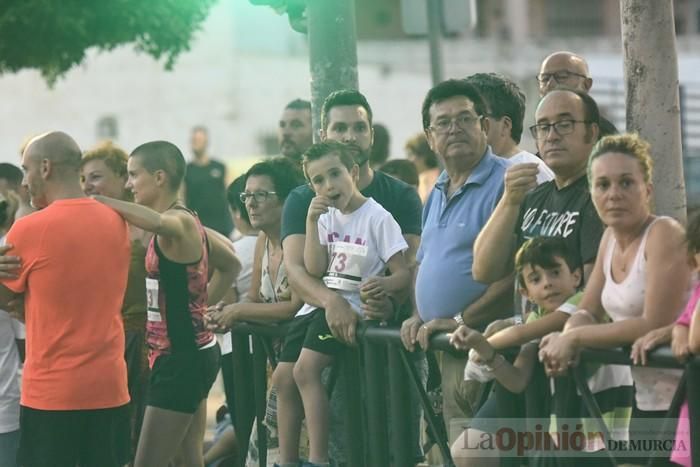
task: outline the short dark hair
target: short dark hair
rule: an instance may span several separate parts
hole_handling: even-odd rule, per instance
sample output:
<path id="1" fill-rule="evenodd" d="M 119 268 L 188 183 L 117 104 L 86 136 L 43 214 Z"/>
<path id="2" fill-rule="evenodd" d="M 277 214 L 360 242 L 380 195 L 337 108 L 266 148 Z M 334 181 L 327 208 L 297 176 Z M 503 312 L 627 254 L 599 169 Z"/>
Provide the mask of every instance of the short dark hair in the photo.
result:
<path id="1" fill-rule="evenodd" d="M 693 254 L 700 253 L 700 212 L 692 217 L 687 226 L 686 234 L 688 253 Z"/>
<path id="2" fill-rule="evenodd" d="M 290 192 L 295 188 L 304 184 L 304 177 L 297 163 L 284 156 L 277 156 L 254 164 L 245 174 L 244 185 L 251 176 L 268 176 L 273 183 L 277 198 L 283 203 Z"/>
<path id="3" fill-rule="evenodd" d="M 526 104 L 526 97 L 515 82 L 501 74 L 493 73 L 477 73 L 465 78 L 467 82 L 476 86 L 484 100 L 487 107 L 489 116 L 500 119 L 505 116 L 509 117 L 512 123 L 511 132 L 511 137 L 516 144 L 520 142 L 523 129 L 523 122 L 525 114 Z"/>
<path id="4" fill-rule="evenodd" d="M 348 106 L 355 105 L 360 106 L 366 110 L 370 127 L 372 126 L 373 116 L 371 108 L 365 96 L 357 90 L 349 89 L 344 89 L 333 92 L 324 100 L 321 115 L 321 126 L 325 131 L 327 128 L 329 115 L 331 108 L 339 106 Z"/>
<path id="5" fill-rule="evenodd" d="M 307 180 L 309 180 L 307 168 L 309 163 L 330 155 L 338 155 L 339 158 L 342 164 L 350 171 L 354 165 L 357 165 L 349 146 L 340 142 L 331 140 L 324 141 L 314 144 L 304 153 L 302 161 L 302 166 Z"/>
<path id="6" fill-rule="evenodd" d="M 477 115 L 481 116 L 487 113 L 483 98 L 476 87 L 464 80 L 451 79 L 440 83 L 429 90 L 422 104 L 422 113 L 423 129 L 427 130 L 430 125 L 430 107 L 434 104 L 455 96 L 463 96 L 468 98 L 474 105 Z"/>
<path id="7" fill-rule="evenodd" d="M 562 258 L 572 273 L 581 266 L 572 253 L 565 240 L 559 237 L 535 237 L 525 242 L 520 248 L 516 254 L 515 259 L 515 270 L 517 275 L 517 279 L 521 287 L 525 288 L 525 283 L 523 275 L 523 270 L 525 266 L 530 265 L 531 267 L 538 266 L 544 269 L 551 269 L 557 266 L 555 258 Z"/>
<path id="8" fill-rule="evenodd" d="M 424 132 L 418 134 L 406 141 L 405 149 L 410 151 L 418 157 L 424 160 L 425 165 L 429 168 L 439 168 L 439 161 L 437 157 L 430 147 Z"/>
<path id="9" fill-rule="evenodd" d="M 370 150 L 369 160 L 373 167 L 384 164 L 390 156 L 390 144 L 391 140 L 389 130 L 383 125 L 378 123 L 374 125 L 374 138 L 372 147 Z"/>
<path id="10" fill-rule="evenodd" d="M 306 100 L 298 98 L 289 102 L 285 107 L 285 109 L 306 110 L 312 111 L 311 110 L 311 103 L 307 100 Z"/>
<path id="11" fill-rule="evenodd" d="M 400 180 L 414 187 L 418 187 L 419 181 L 418 173 L 415 165 L 411 162 L 405 159 L 393 159 L 381 166 L 379 170 Z"/>
<path id="12" fill-rule="evenodd" d="M 600 126 L 600 115 L 599 108 L 595 100 L 587 93 L 577 90 L 572 91 L 581 98 L 583 102 L 584 106 L 584 119 L 589 122 Z"/>
<path id="13" fill-rule="evenodd" d="M 240 193 L 245 192 L 246 174 L 243 174 L 236 178 L 227 188 L 226 194 L 227 200 L 232 210 L 238 212 L 243 220 L 247 223 L 250 223 L 250 221 L 245 205 L 240 198 Z"/>
<path id="14" fill-rule="evenodd" d="M 132 151 L 130 157 L 138 157 L 146 170 L 150 173 L 154 173 L 158 170 L 162 170 L 167 174 L 169 187 L 173 192 L 178 190 L 184 178 L 186 169 L 186 163 L 183 155 L 179 149 L 172 143 L 165 141 L 152 141 L 139 146 Z"/>
<path id="15" fill-rule="evenodd" d="M 22 183 L 23 177 L 23 173 L 21 169 L 13 164 L 9 163 L 0 163 L 0 179 L 5 179 L 15 190 L 19 189 Z"/>

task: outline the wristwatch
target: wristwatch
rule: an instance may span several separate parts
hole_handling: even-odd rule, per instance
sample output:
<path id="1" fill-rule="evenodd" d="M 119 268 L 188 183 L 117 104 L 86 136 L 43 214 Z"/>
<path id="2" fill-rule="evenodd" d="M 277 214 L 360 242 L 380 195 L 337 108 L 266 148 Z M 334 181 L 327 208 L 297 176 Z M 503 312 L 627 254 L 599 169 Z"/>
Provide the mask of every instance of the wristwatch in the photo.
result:
<path id="1" fill-rule="evenodd" d="M 456 321 L 458 325 L 465 325 L 465 323 L 461 312 L 454 316 L 454 320 Z"/>

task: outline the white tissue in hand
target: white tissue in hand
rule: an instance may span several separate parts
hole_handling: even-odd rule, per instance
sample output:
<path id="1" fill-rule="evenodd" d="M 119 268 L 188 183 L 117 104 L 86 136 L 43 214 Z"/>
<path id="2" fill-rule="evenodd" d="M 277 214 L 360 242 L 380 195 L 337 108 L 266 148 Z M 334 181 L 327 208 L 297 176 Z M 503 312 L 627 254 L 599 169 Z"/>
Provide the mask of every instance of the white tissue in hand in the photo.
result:
<path id="1" fill-rule="evenodd" d="M 488 369 L 486 365 L 477 363 L 472 360 L 472 357 L 477 354 L 474 349 L 471 349 L 469 353 L 469 358 L 465 367 L 464 376 L 464 380 L 468 380 L 477 381 L 483 383 L 493 380 L 494 376 L 492 371 Z"/>

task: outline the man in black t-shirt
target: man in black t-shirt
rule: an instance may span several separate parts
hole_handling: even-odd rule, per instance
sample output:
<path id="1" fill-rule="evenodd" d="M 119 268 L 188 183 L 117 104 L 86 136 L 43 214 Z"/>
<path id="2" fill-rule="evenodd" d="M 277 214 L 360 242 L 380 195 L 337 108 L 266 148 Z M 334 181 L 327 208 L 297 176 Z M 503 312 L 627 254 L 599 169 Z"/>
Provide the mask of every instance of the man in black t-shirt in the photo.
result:
<path id="1" fill-rule="evenodd" d="M 226 199 L 226 168 L 224 164 L 209 157 L 207 152 L 208 140 L 208 133 L 206 127 L 198 126 L 192 129 L 191 140 L 191 145 L 194 158 L 187 166 L 184 182 L 185 200 L 187 207 L 196 212 L 202 224 L 228 237 L 233 229 L 232 221 Z"/>
<path id="2" fill-rule="evenodd" d="M 586 175 L 588 156 L 599 135 L 598 120 L 599 116 L 596 102 L 586 93 L 569 90 L 555 90 L 550 92 L 540 101 L 536 113 L 536 124 L 530 128 L 544 161 L 554 171 L 555 179 L 538 187 L 536 177 L 538 169 L 536 164 L 520 164 L 512 166 L 506 172 L 504 194 L 486 225 L 477 238 L 474 249 L 473 275 L 480 282 L 492 283 L 512 272 L 514 253 L 525 240 L 537 236 L 555 236 L 565 238 L 572 253 L 578 256 L 587 279 L 596 257 L 598 245 L 604 228 L 591 201 Z"/>
<path id="3" fill-rule="evenodd" d="M 390 212 L 401 228 L 402 233 L 409 246 L 405 254 L 409 265 L 414 266 L 416 252 L 420 241 L 422 205 L 415 189 L 407 184 L 369 167 L 369 150 L 373 142 L 372 111 L 365 97 L 356 90 L 342 90 L 333 93 L 325 100 L 322 111 L 320 140 L 336 140 L 352 146 L 355 159 L 359 166 L 359 177 L 357 183 L 363 195 L 372 198 Z M 341 295 L 325 286 L 322 281 L 308 274 L 305 268 L 303 259 L 306 231 L 306 216 L 314 193 L 308 185 L 302 185 L 289 194 L 283 207 L 281 234 L 285 266 L 290 284 L 297 295 L 306 303 L 325 309 L 326 320 L 331 331 L 337 339 L 347 343 L 354 343 L 356 327 L 359 317 Z M 336 385 L 331 403 L 332 420 L 330 432 L 330 453 L 336 462 L 342 462 L 345 456 L 338 425 L 343 405 L 342 385 Z M 365 318 L 381 320 L 389 320 L 395 310 L 391 301 L 385 298 L 382 302 L 367 301 L 371 309 L 364 309 Z M 410 418 L 411 429 L 416 459 L 422 456 L 418 441 L 420 413 L 416 411 Z M 297 461 L 283 457 L 295 446 L 287 446 L 284 437 L 280 435 L 280 463 Z M 278 404 L 293 403 L 285 398 L 284 389 L 278 385 Z M 427 367 L 422 362 L 416 362 L 421 372 L 427 373 Z M 417 395 L 412 393 L 411 400 L 418 406 Z M 281 422 L 278 428 L 280 434 L 285 428 Z M 278 365 L 275 376 L 282 367 Z"/>

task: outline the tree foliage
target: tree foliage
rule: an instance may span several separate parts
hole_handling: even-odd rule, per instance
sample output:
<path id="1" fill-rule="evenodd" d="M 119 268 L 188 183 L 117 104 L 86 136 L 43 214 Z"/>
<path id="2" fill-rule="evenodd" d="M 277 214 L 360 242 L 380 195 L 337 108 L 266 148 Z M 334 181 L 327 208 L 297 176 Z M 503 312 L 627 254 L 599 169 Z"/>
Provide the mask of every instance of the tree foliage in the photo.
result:
<path id="1" fill-rule="evenodd" d="M 157 59 L 164 58 L 165 69 L 170 69 L 180 53 L 189 49 L 190 42 L 216 0 L 0 0 L 0 73 L 15 72 L 25 68 L 38 69 L 49 84 L 85 59 L 86 50 L 92 47 L 102 50 L 110 50 L 127 43 L 134 43 L 137 50 L 145 52 Z"/>

